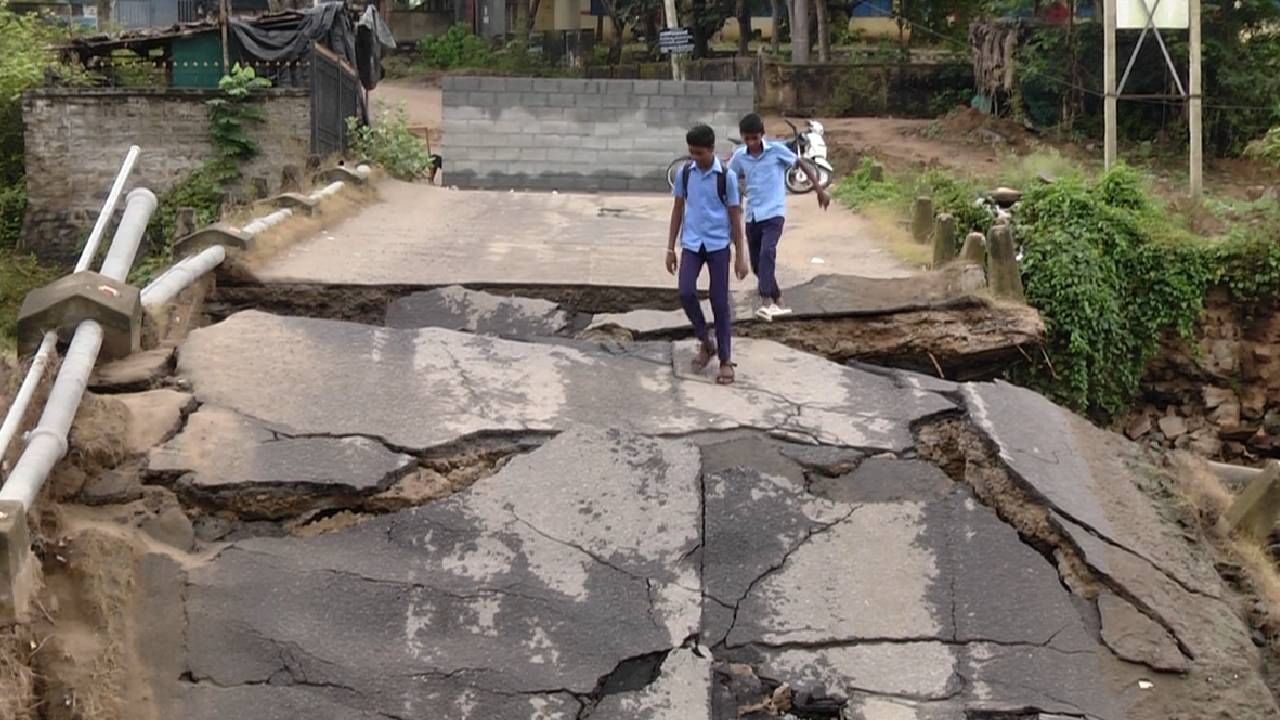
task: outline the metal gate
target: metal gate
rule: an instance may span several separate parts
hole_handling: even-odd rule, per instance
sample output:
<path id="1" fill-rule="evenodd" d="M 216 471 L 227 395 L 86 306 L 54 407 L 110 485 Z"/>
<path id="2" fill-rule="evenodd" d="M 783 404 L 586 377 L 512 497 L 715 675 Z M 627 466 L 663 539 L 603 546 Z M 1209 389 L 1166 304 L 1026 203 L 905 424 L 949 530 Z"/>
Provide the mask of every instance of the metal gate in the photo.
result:
<path id="1" fill-rule="evenodd" d="M 124 28 L 131 29 L 152 27 L 155 23 L 155 11 L 151 0 L 116 0 L 114 22 Z"/>
<path id="2" fill-rule="evenodd" d="M 322 156 L 345 151 L 347 144 L 346 118 L 359 116 L 361 86 L 355 71 L 337 56 L 317 45 L 312 52 L 311 83 L 311 141 L 312 153 Z"/>

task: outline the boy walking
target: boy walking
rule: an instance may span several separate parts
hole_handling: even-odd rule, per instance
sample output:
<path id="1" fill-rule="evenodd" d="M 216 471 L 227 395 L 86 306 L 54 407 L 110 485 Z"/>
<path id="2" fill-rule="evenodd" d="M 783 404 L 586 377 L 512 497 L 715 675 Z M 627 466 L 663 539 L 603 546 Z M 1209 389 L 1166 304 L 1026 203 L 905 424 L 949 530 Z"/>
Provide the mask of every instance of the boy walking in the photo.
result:
<path id="1" fill-rule="evenodd" d="M 700 125 L 690 130 L 686 136 L 691 162 L 678 174 L 673 192 L 674 199 L 665 264 L 667 271 L 674 275 L 678 272 L 678 287 L 682 306 L 693 327 L 699 346 L 693 364 L 695 372 L 703 370 L 715 356 L 720 360 L 716 382 L 723 385 L 732 384 L 735 375 L 731 355 L 731 308 L 729 300 L 729 266 L 732 258 L 736 276 L 743 280 L 749 271 L 744 256 L 739 188 L 736 175 L 727 171 L 714 152 L 715 134 L 710 127 Z M 710 279 L 710 297 L 714 318 L 715 338 L 710 335 L 697 293 L 697 281 L 704 265 L 708 267 Z M 679 256 L 676 249 L 677 238 L 680 242 Z"/>
<path id="2" fill-rule="evenodd" d="M 777 248 L 785 221 L 786 173 L 796 166 L 805 174 L 816 189 L 819 206 L 825 210 L 831 201 L 825 189 L 821 188 L 811 167 L 801 161 L 784 143 L 767 141 L 764 137 L 764 124 L 759 115 L 753 113 L 742 118 L 739 127 L 744 144 L 735 150 L 730 161 L 730 176 L 745 176 L 747 199 L 746 232 L 752 272 L 757 276 L 761 305 L 756 312 L 756 317 L 769 322 L 792 311 L 781 306 L 781 293 L 776 280 Z"/>

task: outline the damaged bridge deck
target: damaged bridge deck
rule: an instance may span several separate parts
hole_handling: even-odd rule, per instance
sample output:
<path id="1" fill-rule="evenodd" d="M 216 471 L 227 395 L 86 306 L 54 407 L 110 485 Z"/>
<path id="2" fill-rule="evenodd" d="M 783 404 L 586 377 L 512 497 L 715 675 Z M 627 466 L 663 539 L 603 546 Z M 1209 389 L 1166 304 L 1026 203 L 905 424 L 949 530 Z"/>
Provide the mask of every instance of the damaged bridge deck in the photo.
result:
<path id="1" fill-rule="evenodd" d="M 246 312 L 192 334 L 179 351 L 176 372 L 199 404 L 180 433 L 150 453 L 150 481 L 171 484 L 195 512 L 230 519 L 245 513 L 291 522 L 295 532 L 209 537 L 211 555 L 195 564 L 155 558 L 143 592 L 179 596 L 145 647 L 170 663 L 152 676 L 159 717 L 562 719 L 837 717 L 870 720 L 981 718 L 1167 718 L 1194 706 L 1240 719 L 1273 717 L 1277 709 L 1255 670 L 1256 650 L 1225 600 L 1211 565 L 1141 489 L 1155 471 L 1119 442 L 1032 394 L 1003 384 L 956 384 L 900 371 L 850 368 L 769 340 L 742 339 L 735 345 L 741 381 L 727 389 L 687 370 L 688 342 L 652 341 L 610 346 L 560 339 L 513 341 L 436 328 L 400 329 Z M 479 457 L 484 467 L 456 483 L 458 469 Z M 472 444 L 492 450 L 460 460 Z"/>

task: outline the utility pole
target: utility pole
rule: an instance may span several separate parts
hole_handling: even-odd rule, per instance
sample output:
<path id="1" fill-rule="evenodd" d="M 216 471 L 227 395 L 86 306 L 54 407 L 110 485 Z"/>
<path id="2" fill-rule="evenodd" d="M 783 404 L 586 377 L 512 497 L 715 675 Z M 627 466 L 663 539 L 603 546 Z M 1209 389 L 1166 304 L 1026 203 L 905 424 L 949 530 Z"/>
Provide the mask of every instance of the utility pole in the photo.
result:
<path id="1" fill-rule="evenodd" d="M 668 30 L 679 29 L 679 20 L 676 8 L 676 4 L 675 0 L 665 0 L 665 9 L 666 23 Z M 684 77 L 683 66 L 677 53 L 671 52 L 670 57 L 672 69 L 672 79 L 678 81 L 684 81 Z"/>
<path id="2" fill-rule="evenodd" d="M 222 43 L 223 69 L 222 75 L 229 75 L 231 71 L 229 63 L 228 28 L 229 20 L 229 0 L 219 0 L 219 20 Z"/>
<path id="3" fill-rule="evenodd" d="M 791 19 L 791 27 L 792 63 L 798 65 L 808 64 L 810 60 L 809 7 L 807 0 L 793 0 Z"/>
<path id="4" fill-rule="evenodd" d="M 1117 136 L 1116 59 L 1116 33 L 1117 17 L 1116 4 L 1119 0 L 1103 0 L 1104 8 L 1104 168 L 1109 170 L 1115 163 L 1117 154 L 1116 140 Z"/>
<path id="5" fill-rule="evenodd" d="M 1203 189 L 1202 164 L 1202 101 L 1201 78 L 1201 23 L 1200 0 L 1189 0 L 1189 81 L 1188 92 L 1189 110 L 1188 119 L 1190 147 L 1189 152 L 1190 157 L 1189 182 L 1191 198 L 1197 199 L 1201 197 Z"/>

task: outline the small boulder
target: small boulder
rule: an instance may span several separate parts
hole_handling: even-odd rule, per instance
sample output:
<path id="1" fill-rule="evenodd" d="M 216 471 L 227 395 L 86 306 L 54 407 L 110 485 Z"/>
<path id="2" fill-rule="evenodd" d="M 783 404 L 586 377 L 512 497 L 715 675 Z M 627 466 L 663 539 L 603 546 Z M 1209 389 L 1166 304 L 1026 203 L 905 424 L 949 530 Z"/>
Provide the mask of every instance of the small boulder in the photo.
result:
<path id="1" fill-rule="evenodd" d="M 1184 419 L 1175 415 L 1170 415 L 1160 419 L 1159 424 L 1160 430 L 1166 438 L 1175 439 L 1187 433 L 1187 427 Z"/>

